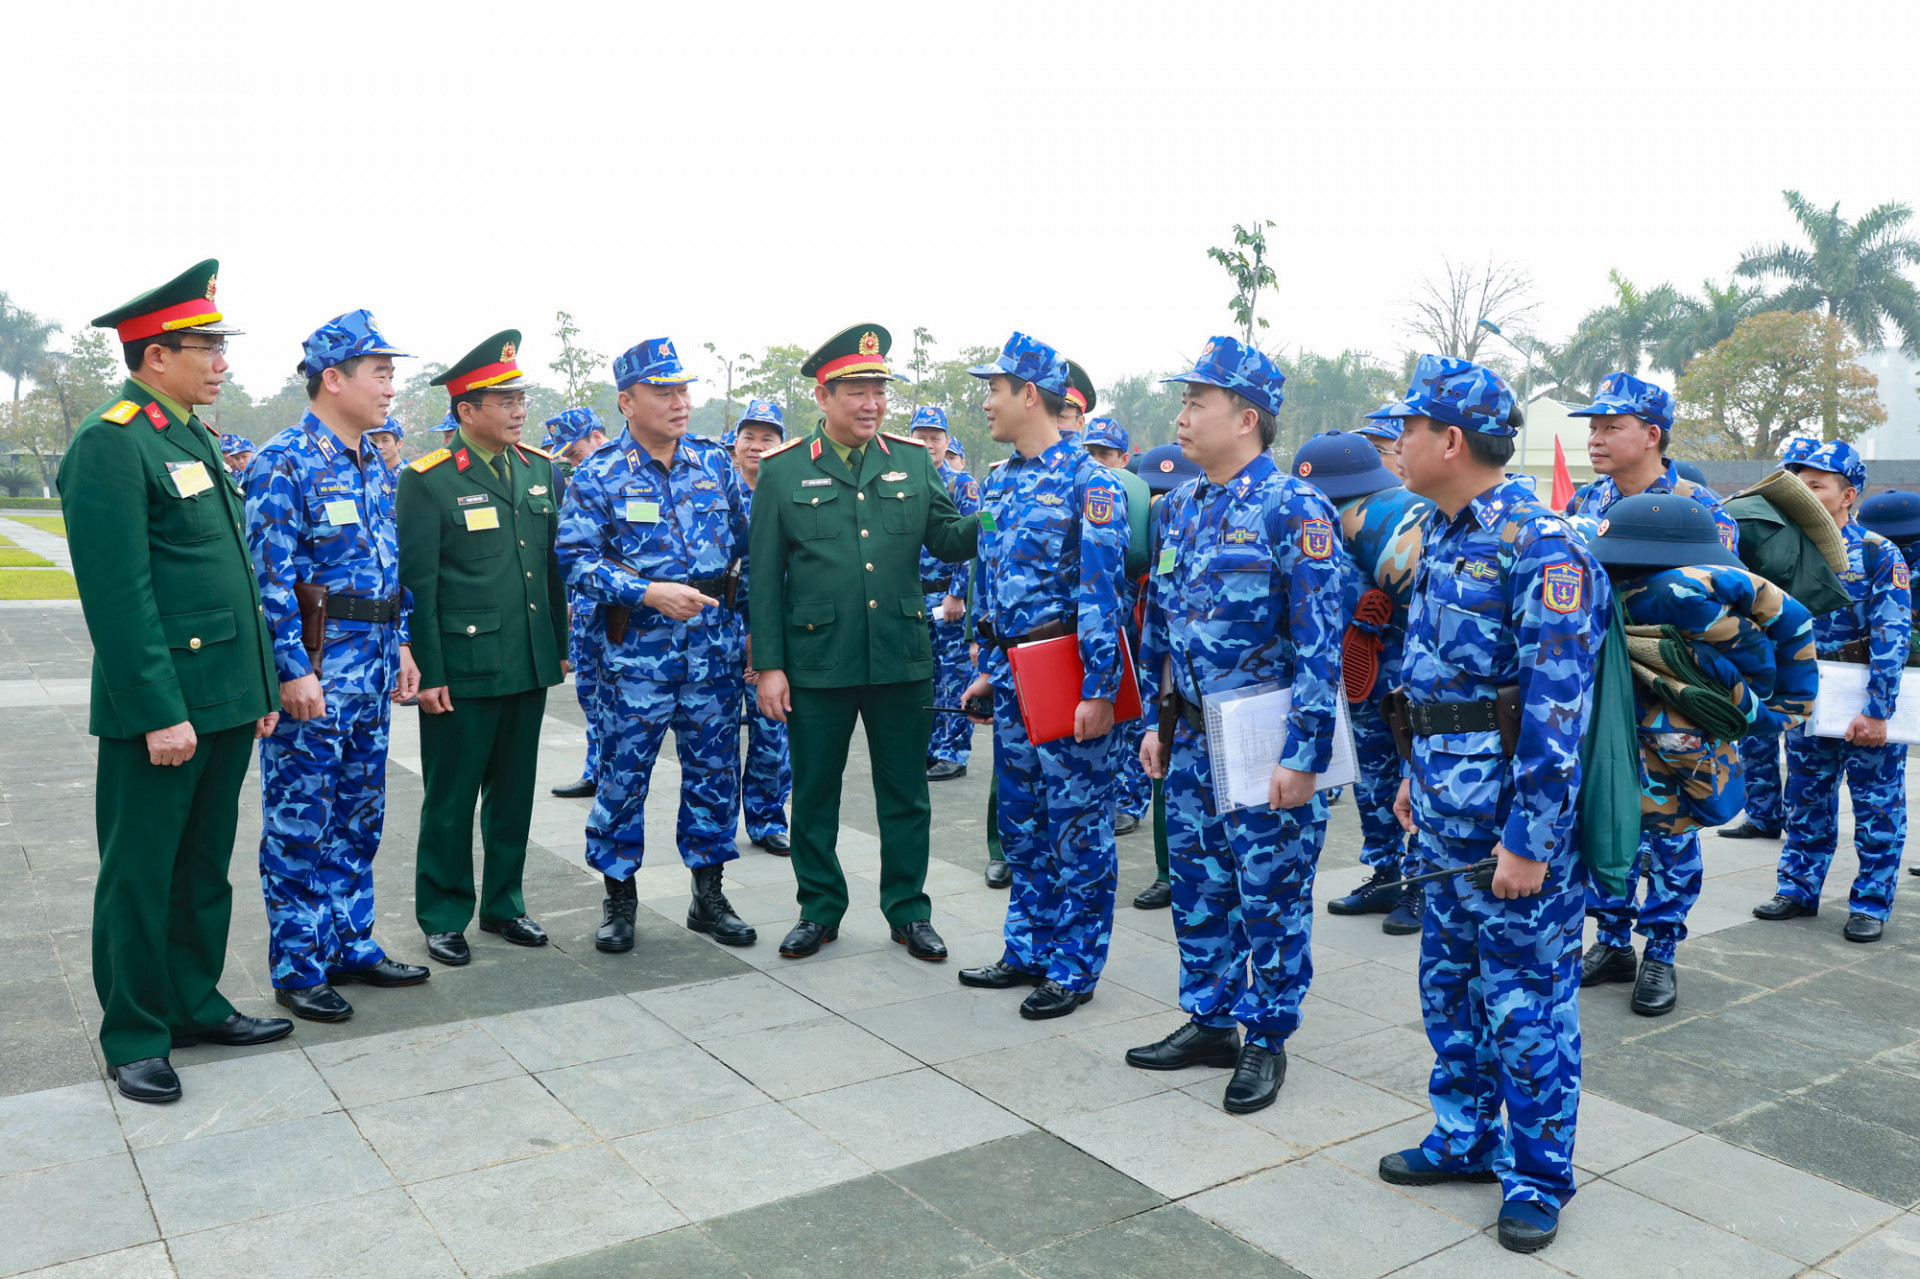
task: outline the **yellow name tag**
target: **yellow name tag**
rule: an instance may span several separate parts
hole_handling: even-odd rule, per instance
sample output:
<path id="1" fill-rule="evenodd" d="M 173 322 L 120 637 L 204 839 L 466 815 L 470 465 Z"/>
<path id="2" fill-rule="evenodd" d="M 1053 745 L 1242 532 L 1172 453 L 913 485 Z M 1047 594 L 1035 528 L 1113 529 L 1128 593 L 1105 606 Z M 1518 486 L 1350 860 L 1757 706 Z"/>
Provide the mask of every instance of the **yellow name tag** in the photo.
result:
<path id="1" fill-rule="evenodd" d="M 325 517 L 329 525 L 337 527 L 356 525 L 360 522 L 358 509 L 355 503 L 349 499 L 326 501 L 324 508 Z"/>
<path id="2" fill-rule="evenodd" d="M 204 463 L 195 461 L 173 470 L 171 474 L 179 494 L 183 498 L 191 497 L 211 488 L 213 483 Z"/>
<path id="3" fill-rule="evenodd" d="M 630 522 L 654 523 L 659 521 L 660 513 L 659 503 L 651 501 L 628 500 L 626 504 L 626 519 Z"/>
<path id="4" fill-rule="evenodd" d="M 498 512 L 497 508 L 489 506 L 468 509 L 463 512 L 467 530 L 474 531 L 497 529 L 499 525 Z"/>

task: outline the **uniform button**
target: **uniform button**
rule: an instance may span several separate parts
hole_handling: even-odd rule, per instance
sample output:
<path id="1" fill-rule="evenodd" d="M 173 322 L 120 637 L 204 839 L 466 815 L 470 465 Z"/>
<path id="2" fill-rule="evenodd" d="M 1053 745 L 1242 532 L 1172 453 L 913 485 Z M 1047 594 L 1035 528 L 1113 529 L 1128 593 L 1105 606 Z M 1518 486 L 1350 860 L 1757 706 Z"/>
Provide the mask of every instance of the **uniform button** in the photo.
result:
<path id="1" fill-rule="evenodd" d="M 520 539 L 519 544 L 523 549 L 526 545 L 526 541 Z"/>
<path id="2" fill-rule="evenodd" d="M 257 611 L 260 615 L 264 615 L 264 605 L 257 606 Z"/>
<path id="3" fill-rule="evenodd" d="M 869 600 L 869 608 L 877 608 L 877 601 Z M 196 648 L 199 641 L 195 641 Z"/>
<path id="4" fill-rule="evenodd" d="M 863 501 L 864 501 L 866 495 L 863 491 L 857 494 L 857 499 Z"/>
<path id="5" fill-rule="evenodd" d="M 865 538 L 869 536 L 869 531 L 863 528 L 860 532 L 861 537 Z"/>
<path id="6" fill-rule="evenodd" d="M 811 500 L 811 505 L 817 506 L 819 503 L 819 499 L 820 498 L 816 497 Z"/>
<path id="7" fill-rule="evenodd" d="M 202 647 L 202 640 L 198 637 L 191 637 L 188 647 L 192 650 L 197 651 Z"/>
<path id="8" fill-rule="evenodd" d="M 475 634 L 477 629 L 475 625 L 468 625 L 466 628 L 466 633 L 470 635 Z"/>
<path id="9" fill-rule="evenodd" d="M 810 631 L 815 629 L 815 624 L 808 624 L 806 628 Z"/>
<path id="10" fill-rule="evenodd" d="M 872 572 L 874 566 L 869 562 L 864 565 L 866 571 Z"/>
<path id="11" fill-rule="evenodd" d="M 531 580 L 531 571 L 526 572 L 526 577 Z"/>
<path id="12" fill-rule="evenodd" d="M 529 604 L 530 611 L 537 611 L 537 604 Z"/>

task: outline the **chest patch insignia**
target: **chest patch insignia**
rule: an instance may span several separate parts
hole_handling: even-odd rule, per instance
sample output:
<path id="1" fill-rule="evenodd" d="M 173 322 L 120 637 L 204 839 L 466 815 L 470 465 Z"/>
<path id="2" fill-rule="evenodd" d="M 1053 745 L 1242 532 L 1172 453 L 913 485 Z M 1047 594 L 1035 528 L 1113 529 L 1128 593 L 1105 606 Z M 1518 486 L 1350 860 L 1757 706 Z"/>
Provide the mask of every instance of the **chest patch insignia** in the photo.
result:
<path id="1" fill-rule="evenodd" d="M 811 478 L 802 480 L 801 484 L 801 488 L 827 487 L 832 484 L 831 478 Z"/>
<path id="2" fill-rule="evenodd" d="M 1100 526 L 1108 525 L 1114 517 L 1114 506 L 1111 494 L 1103 490 L 1089 489 L 1086 495 L 1085 514 L 1090 523 Z"/>
<path id="3" fill-rule="evenodd" d="M 1313 518 L 1302 522 L 1301 545 L 1303 553 L 1310 558 L 1318 560 L 1328 558 L 1332 553 L 1334 534 L 1331 523 L 1325 519 Z"/>
<path id="4" fill-rule="evenodd" d="M 890 483 L 902 481 L 907 478 L 907 473 L 898 471 L 886 472 L 881 477 L 881 481 Z"/>
<path id="5" fill-rule="evenodd" d="M 458 506 L 466 506 L 482 504 L 488 500 L 488 495 L 483 493 L 458 495 L 456 501 Z"/>
<path id="6" fill-rule="evenodd" d="M 1258 536 L 1255 530 L 1248 528 L 1234 528 L 1227 531 L 1223 538 L 1226 543 L 1237 545 L 1243 545 L 1255 542 Z"/>
<path id="7" fill-rule="evenodd" d="M 1542 576 L 1542 602 L 1548 609 L 1563 614 L 1575 612 L 1581 606 L 1583 593 L 1583 569 L 1567 562 L 1546 567 Z"/>
<path id="8" fill-rule="evenodd" d="M 1484 559 L 1470 559 L 1461 564 L 1459 571 L 1463 575 L 1480 581 L 1493 582 L 1499 580 L 1499 572 L 1492 563 Z"/>
<path id="9" fill-rule="evenodd" d="M 1036 500 L 1041 503 L 1051 505 L 1059 505 L 1063 504 L 1063 499 L 1059 494 L 1053 493 L 1044 493 L 1036 496 Z"/>

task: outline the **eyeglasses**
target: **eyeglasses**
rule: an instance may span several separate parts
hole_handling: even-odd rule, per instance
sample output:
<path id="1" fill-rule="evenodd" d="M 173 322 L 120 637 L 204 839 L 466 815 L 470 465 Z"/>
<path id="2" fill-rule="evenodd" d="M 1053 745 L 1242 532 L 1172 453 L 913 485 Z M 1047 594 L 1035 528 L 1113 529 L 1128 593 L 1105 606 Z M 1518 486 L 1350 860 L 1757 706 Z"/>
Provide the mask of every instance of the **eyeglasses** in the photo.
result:
<path id="1" fill-rule="evenodd" d="M 497 393 L 491 402 L 503 408 L 510 410 L 526 407 L 527 397 L 523 391 L 514 393 Z"/>
<path id="2" fill-rule="evenodd" d="M 218 355 L 224 355 L 229 347 L 226 339 L 221 339 L 209 345 L 180 343 L 173 348 L 182 351 L 188 350 L 210 352 Z"/>

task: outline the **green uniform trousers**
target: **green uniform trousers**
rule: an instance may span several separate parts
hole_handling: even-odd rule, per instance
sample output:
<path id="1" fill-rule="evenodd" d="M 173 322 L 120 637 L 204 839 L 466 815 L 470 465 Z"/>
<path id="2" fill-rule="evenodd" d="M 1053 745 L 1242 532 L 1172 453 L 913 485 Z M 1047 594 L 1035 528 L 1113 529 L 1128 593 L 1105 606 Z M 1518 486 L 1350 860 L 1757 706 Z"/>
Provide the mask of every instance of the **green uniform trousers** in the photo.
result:
<path id="1" fill-rule="evenodd" d="M 170 1055 L 172 1035 L 215 1029 L 237 1010 L 217 990 L 226 955 L 232 898 L 228 869 L 236 834 L 238 797 L 252 754 L 254 727 L 251 722 L 199 736 L 193 758 L 178 767 L 152 765 L 145 739 L 99 738 L 96 784 L 96 826 L 101 862 L 95 895 L 92 937 L 93 979 L 103 1011 L 100 1041 L 108 1065 Z"/>
<path id="2" fill-rule="evenodd" d="M 473 847 L 474 804 L 479 801 L 483 867 L 478 913 L 483 921 L 503 922 L 526 914 L 522 884 L 534 794 L 538 747 L 547 691 L 544 687 L 499 697 L 455 696 L 451 713 L 419 713 L 424 789 L 417 859 L 416 918 L 423 933 L 463 932 L 476 914 Z"/>
<path id="3" fill-rule="evenodd" d="M 792 778 L 791 855 L 801 919 L 837 928 L 849 904 L 846 880 L 835 851 L 843 775 L 856 718 L 864 722 L 881 840 L 880 906 L 892 926 L 931 918 L 931 903 L 924 890 L 930 851 L 930 804 L 925 759 L 931 735 L 933 684 L 928 680 L 833 688 L 792 688 L 788 723 Z"/>

